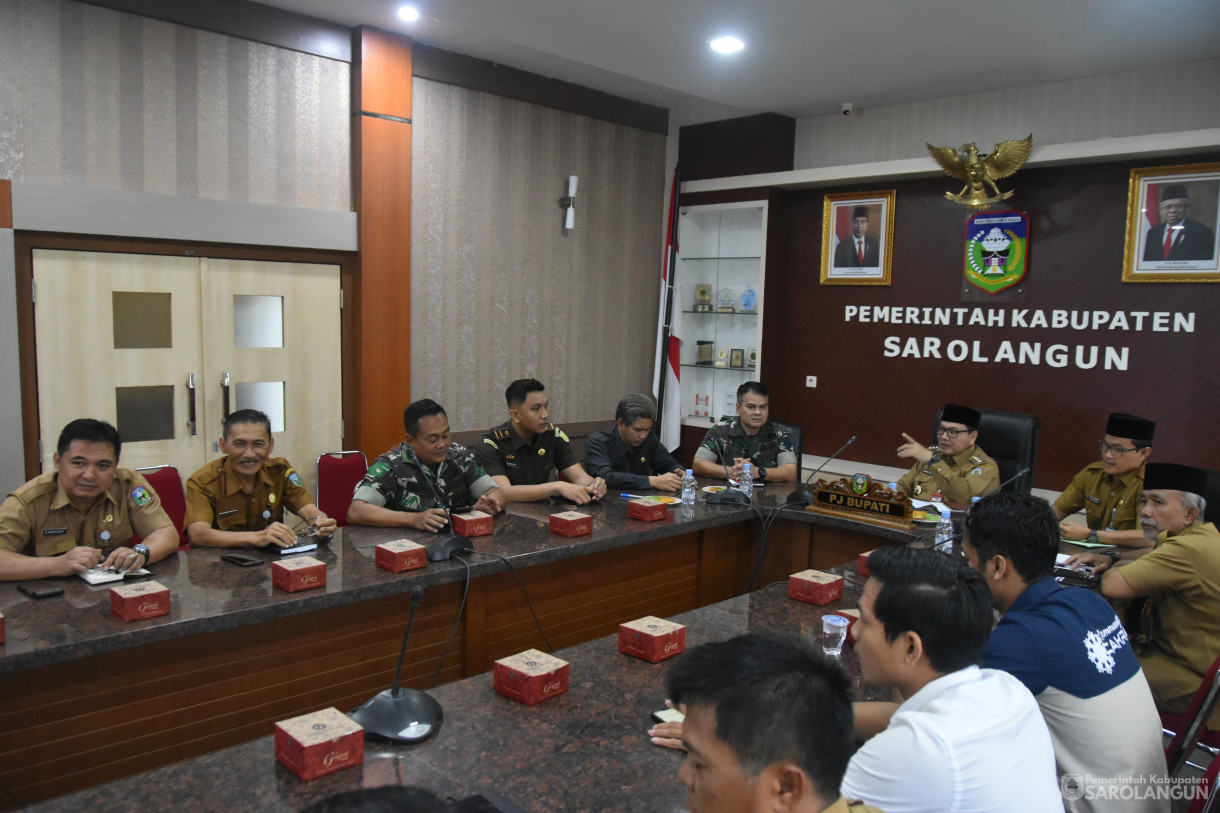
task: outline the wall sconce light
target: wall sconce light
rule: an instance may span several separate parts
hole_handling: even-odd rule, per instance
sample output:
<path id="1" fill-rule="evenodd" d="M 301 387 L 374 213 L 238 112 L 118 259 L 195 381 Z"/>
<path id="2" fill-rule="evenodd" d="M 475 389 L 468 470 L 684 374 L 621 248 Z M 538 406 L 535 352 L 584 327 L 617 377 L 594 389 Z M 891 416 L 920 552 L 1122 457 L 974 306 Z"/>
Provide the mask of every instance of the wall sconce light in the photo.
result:
<path id="1" fill-rule="evenodd" d="M 564 225 L 564 230 L 573 230 L 575 226 L 575 212 L 574 205 L 578 181 L 578 177 L 574 175 L 568 177 L 568 195 L 559 199 L 559 206 L 566 211 Z"/>

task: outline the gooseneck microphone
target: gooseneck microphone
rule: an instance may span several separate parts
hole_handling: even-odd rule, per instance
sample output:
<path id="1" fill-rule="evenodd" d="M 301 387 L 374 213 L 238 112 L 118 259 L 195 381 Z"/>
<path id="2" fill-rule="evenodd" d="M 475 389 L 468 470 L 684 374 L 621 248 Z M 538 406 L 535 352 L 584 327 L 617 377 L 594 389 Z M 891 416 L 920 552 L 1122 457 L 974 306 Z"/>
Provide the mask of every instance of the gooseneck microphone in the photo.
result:
<path id="1" fill-rule="evenodd" d="M 414 689 L 401 687 L 401 673 L 416 612 L 423 598 L 423 587 L 417 584 L 411 591 L 411 607 L 392 686 L 371 698 L 349 715 L 371 735 L 394 742 L 407 743 L 421 742 L 437 732 L 443 721 L 443 711 L 439 703 L 427 693 Z"/>
<path id="2" fill-rule="evenodd" d="M 448 503 L 439 492 L 415 451 L 411 449 L 411 455 L 414 463 L 420 470 L 421 474 L 439 505 L 445 513 L 447 524 L 451 535 L 443 540 L 428 546 L 426 557 L 429 562 L 449 561 L 455 554 L 470 552 L 474 549 L 468 538 L 453 533 L 452 516 Z"/>
<path id="3" fill-rule="evenodd" d="M 787 499 L 788 503 L 804 505 L 810 505 L 813 500 L 812 494 L 807 490 L 807 486 L 815 475 L 828 465 L 830 461 L 836 458 L 850 445 L 858 439 L 858 435 L 853 435 L 835 452 L 806 477 L 805 481 L 797 489 L 790 493 Z"/>
<path id="4" fill-rule="evenodd" d="M 1018 479 L 1030 471 L 1030 467 L 1024 467 L 1008 479 L 979 496 L 980 499 L 986 497 L 1003 490 L 1004 487 Z"/>

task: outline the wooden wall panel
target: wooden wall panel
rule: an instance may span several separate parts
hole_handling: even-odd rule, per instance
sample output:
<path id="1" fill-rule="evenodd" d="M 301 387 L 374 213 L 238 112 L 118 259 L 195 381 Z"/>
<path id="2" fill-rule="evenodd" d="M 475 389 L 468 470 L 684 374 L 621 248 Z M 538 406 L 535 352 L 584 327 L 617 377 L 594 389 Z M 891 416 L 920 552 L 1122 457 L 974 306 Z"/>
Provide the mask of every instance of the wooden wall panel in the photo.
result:
<path id="1" fill-rule="evenodd" d="M 348 362 L 357 370 L 352 387 L 345 395 L 345 405 L 356 405 L 355 411 L 347 413 L 346 443 L 364 451 L 370 459 L 399 442 L 404 434 L 400 415 L 410 399 L 410 343 L 411 123 L 411 42 L 404 37 L 363 27 L 354 33 L 353 95 L 354 199 L 359 218 L 359 268 L 354 277 L 344 338 L 351 341 Z M 377 118 L 363 113 L 390 115 L 407 121 Z"/>
<path id="2" fill-rule="evenodd" d="M 1082 467 L 1098 457 L 1095 445 L 1109 412 L 1131 412 L 1159 422 L 1153 459 L 1216 468 L 1220 463 L 1220 445 L 1201 428 L 1220 410 L 1220 390 L 1214 386 L 1214 350 L 1220 343 L 1220 284 L 1122 283 L 1122 270 L 1129 171 L 1133 168 L 1176 163 L 1154 159 L 1024 170 L 1001 186 L 1019 190 L 1011 205 L 1031 215 L 1029 271 L 1019 287 L 990 296 L 962 282 L 963 232 L 968 211 L 942 197 L 956 182 L 947 177 L 891 183 L 792 191 L 771 195 L 762 373 L 772 392 L 772 415 L 805 426 L 805 452 L 826 456 L 857 433 L 850 459 L 887 466 L 905 465 L 894 454 L 903 432 L 929 439 L 935 410 L 946 401 L 1038 414 L 1043 422 L 1034 486 L 1058 490 Z M 825 193 L 897 188 L 893 282 L 888 288 L 819 285 L 823 198 Z M 1014 310 L 1028 311 L 1193 312 L 1194 332 L 1015 328 L 1010 323 Z M 1005 311 L 1005 327 L 845 322 L 847 306 L 991 309 Z M 987 362 L 885 357 L 885 340 L 890 337 L 940 338 L 942 351 L 951 340 L 978 341 Z M 995 350 L 1003 340 L 1067 345 L 1072 355 L 1066 367 L 995 362 Z M 1127 370 L 1080 369 L 1073 360 L 1076 346 L 1087 348 L 1128 348 Z M 818 388 L 805 388 L 806 375 L 818 375 Z M 683 203 L 705 203 L 701 196 L 684 196 Z M 771 248 L 774 238 L 787 241 L 783 250 Z M 1195 158 L 1216 161 L 1220 154 Z"/>
<path id="3" fill-rule="evenodd" d="M 7 179 L 0 179 L 0 228 L 12 229 L 12 204 L 11 181 Z"/>

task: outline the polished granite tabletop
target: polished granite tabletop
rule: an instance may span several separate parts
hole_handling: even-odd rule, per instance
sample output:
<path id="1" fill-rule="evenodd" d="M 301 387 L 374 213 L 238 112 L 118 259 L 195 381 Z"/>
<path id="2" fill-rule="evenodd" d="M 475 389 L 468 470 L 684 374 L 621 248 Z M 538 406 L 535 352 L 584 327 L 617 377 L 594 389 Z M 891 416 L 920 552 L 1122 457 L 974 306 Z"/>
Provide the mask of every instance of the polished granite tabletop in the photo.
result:
<path id="1" fill-rule="evenodd" d="M 381 542 L 405 537 L 426 545 L 437 537 L 411 529 L 347 526 L 309 555 L 327 564 L 326 588 L 288 593 L 272 586 L 270 562 L 281 558 L 273 552 L 245 549 L 240 551 L 266 560 L 262 566 L 243 568 L 220 560 L 225 549 L 197 548 L 180 552 L 151 566 L 152 577 L 171 591 L 172 611 L 167 616 L 125 623 L 110 615 L 109 584 L 92 586 L 75 577 L 43 580 L 64 587 L 63 596 L 35 600 L 20 593 L 14 583 L 0 584 L 0 612 L 5 616 L 7 640 L 0 648 L 0 672 L 9 672 L 184 636 L 212 632 L 407 592 L 417 584 L 425 587 L 457 581 L 466 573 L 460 561 L 430 563 L 424 568 L 397 574 L 376 568 L 374 547 Z M 849 519 L 810 514 L 783 501 L 794 485 L 774 484 L 756 496 L 754 507 L 708 505 L 702 491 L 696 506 L 673 506 L 666 521 L 642 522 L 626 517 L 626 501 L 613 491 L 601 502 L 580 507 L 552 500 L 535 503 L 515 503 L 495 519 L 495 533 L 470 540 L 476 550 L 511 558 L 516 567 L 528 567 L 766 516 L 779 515 L 787 519 L 861 531 L 894 541 L 911 541 L 913 534 L 866 525 Z M 594 516 L 594 529 L 591 535 L 569 538 L 549 533 L 549 515 L 568 510 L 578 510 Z M 492 557 L 468 556 L 473 576 L 500 572 L 505 565 Z"/>
<path id="2" fill-rule="evenodd" d="M 443 796 L 495 795 L 527 811 L 684 811 L 686 792 L 675 776 L 683 755 L 649 743 L 650 713 L 663 707 L 665 663 L 653 664 L 619 653 L 613 634 L 556 653 L 571 664 L 569 693 L 529 708 L 494 693 L 490 673 L 445 685 L 431 692 L 445 710 L 440 731 L 424 744 L 403 746 L 367 741 L 364 764 L 307 783 L 299 780 L 275 760 L 271 736 L 43 803 L 30 809 L 41 811 L 277 811 L 295 811 L 339 791 L 393 784 L 421 785 Z M 786 582 L 769 585 L 749 594 L 673 617 L 687 627 L 686 647 L 758 630 L 789 630 L 817 640 L 822 614 L 857 605 L 861 584 L 853 566 L 835 569 L 845 575 L 844 599 L 824 608 L 786 598 Z M 843 651 L 842 663 L 855 676 L 858 696 L 864 700 L 884 697 L 880 689 L 860 683 L 854 649 L 848 644 Z"/>

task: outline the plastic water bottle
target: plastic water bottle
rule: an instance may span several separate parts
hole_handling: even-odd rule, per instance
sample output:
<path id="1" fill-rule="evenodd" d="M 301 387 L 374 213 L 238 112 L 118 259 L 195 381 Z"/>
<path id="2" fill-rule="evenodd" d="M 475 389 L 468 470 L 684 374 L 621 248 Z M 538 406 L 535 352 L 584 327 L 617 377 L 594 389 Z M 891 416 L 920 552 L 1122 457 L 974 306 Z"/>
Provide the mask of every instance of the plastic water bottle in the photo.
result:
<path id="1" fill-rule="evenodd" d="M 682 483 L 681 500 L 683 505 L 693 506 L 696 502 L 697 484 L 692 469 L 686 469 Z"/>
<path id="2" fill-rule="evenodd" d="M 890 482 L 888 485 L 890 492 L 897 494 L 898 492 L 898 487 L 897 482 Z"/>
<path id="3" fill-rule="evenodd" d="M 753 484 L 751 464 L 747 462 L 743 466 L 743 470 L 739 482 L 739 490 L 749 498 L 752 498 Z"/>
<path id="4" fill-rule="evenodd" d="M 942 549 L 947 551 L 951 549 L 953 540 L 954 530 L 949 508 L 941 504 L 940 511 L 940 518 L 936 527 L 935 545 L 938 549 Z"/>

